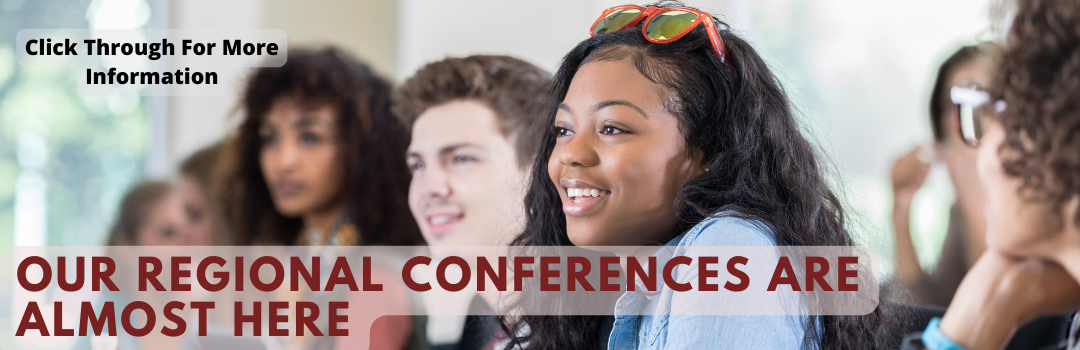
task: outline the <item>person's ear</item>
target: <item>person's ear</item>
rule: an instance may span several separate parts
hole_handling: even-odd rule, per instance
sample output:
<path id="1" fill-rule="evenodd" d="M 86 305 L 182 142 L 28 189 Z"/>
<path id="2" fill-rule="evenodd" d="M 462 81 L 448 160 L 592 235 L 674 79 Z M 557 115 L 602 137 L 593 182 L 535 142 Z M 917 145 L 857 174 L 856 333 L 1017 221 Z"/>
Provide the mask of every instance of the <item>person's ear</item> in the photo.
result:
<path id="1" fill-rule="evenodd" d="M 695 177 L 712 170 L 710 161 L 706 159 L 704 153 L 699 149 L 694 148 L 691 152 L 691 164 L 695 164 L 695 169 L 693 169 L 693 173 Z"/>

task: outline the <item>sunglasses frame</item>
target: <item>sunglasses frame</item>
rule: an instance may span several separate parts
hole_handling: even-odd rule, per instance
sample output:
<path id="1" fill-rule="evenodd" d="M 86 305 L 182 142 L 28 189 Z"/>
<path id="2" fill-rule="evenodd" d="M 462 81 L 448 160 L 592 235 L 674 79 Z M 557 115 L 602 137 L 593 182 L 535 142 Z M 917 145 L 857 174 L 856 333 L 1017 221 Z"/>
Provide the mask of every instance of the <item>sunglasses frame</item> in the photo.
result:
<path id="1" fill-rule="evenodd" d="M 630 9 L 635 9 L 641 11 L 638 15 L 623 26 L 612 31 L 628 29 L 636 25 L 644 19 L 642 27 L 642 35 L 651 42 L 662 44 L 672 42 L 681 38 L 700 24 L 704 23 L 712 45 L 721 62 L 725 63 L 734 67 L 728 59 L 728 52 L 711 14 L 694 9 L 682 7 L 659 7 L 651 6 L 647 8 L 642 6 L 629 4 L 608 8 L 595 20 L 589 30 L 591 36 L 599 35 L 594 33 L 596 26 L 604 19 L 615 12 Z M 646 30 L 656 15 L 672 11 L 681 11 L 696 14 L 695 20 L 682 31 L 676 35 L 667 39 L 655 39 L 646 34 Z"/>
<path id="2" fill-rule="evenodd" d="M 982 127 L 983 119 L 987 118 L 994 114 L 1003 112 L 1006 107 L 1005 102 L 1000 100 L 996 101 L 991 101 L 986 91 L 981 87 L 976 84 L 971 86 L 953 86 L 950 90 L 950 98 L 956 112 L 956 117 L 955 122 L 957 133 L 960 138 L 967 146 L 974 147 L 978 147 L 981 142 L 982 136 Z M 970 139 L 965 135 L 965 114 L 972 114 L 969 118 L 972 125 L 970 125 L 972 136 Z"/>

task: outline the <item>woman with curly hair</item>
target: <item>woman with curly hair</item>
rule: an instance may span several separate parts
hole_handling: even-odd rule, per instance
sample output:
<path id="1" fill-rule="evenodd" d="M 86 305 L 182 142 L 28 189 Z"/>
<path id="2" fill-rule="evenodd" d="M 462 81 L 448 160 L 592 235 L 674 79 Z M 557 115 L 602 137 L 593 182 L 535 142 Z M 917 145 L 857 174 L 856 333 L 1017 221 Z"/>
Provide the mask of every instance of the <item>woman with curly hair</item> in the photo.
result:
<path id="1" fill-rule="evenodd" d="M 390 84 L 376 76 L 369 67 L 335 48 L 317 50 L 290 50 L 287 64 L 277 68 L 260 68 L 250 77 L 242 97 L 244 118 L 227 151 L 225 164 L 235 168 L 227 171 L 220 191 L 235 244 L 314 245 L 420 245 L 423 240 L 409 210 L 407 198 L 410 175 L 402 156 L 409 142 L 408 130 L 391 114 Z"/>
<path id="2" fill-rule="evenodd" d="M 319 246 L 376 245 L 421 245 L 423 240 L 407 204 L 410 175 L 402 156 L 409 142 L 408 130 L 391 113 L 391 86 L 364 64 L 335 48 L 290 50 L 284 66 L 257 69 L 250 77 L 242 97 L 243 119 L 235 136 L 231 138 L 219 164 L 226 166 L 218 193 L 235 245 L 296 245 Z M 288 340 L 287 348 L 353 348 L 362 343 L 377 349 L 404 349 L 426 345 L 423 317 L 387 316 L 380 318 L 370 329 L 356 330 L 351 337 L 311 337 L 295 336 Z M 379 314 L 376 310 L 403 310 L 409 307 L 407 298 L 387 300 L 355 300 L 366 307 L 348 309 L 352 321 Z M 318 300 L 343 300 L 341 295 Z M 348 299 L 361 297 L 354 293 Z"/>
<path id="3" fill-rule="evenodd" d="M 1072 312 L 1080 307 L 1080 198 L 1080 42 L 1080 2 L 1073 0 L 1027 0 L 1019 2 L 1017 14 L 1007 39 L 1007 47 L 1000 60 L 987 100 L 998 102 L 986 104 L 981 111 L 986 118 L 970 118 L 982 124 L 981 135 L 974 132 L 975 122 L 966 138 L 977 142 L 979 149 L 977 169 L 983 182 L 987 201 L 987 250 L 965 277 L 943 319 L 932 321 L 922 336 L 922 346 L 929 349 L 1001 349 L 1021 323 L 1040 315 Z M 1080 349 L 1080 322 L 1074 317 L 1067 349 Z"/>
<path id="4" fill-rule="evenodd" d="M 669 1 L 646 7 L 628 5 L 608 9 L 593 27 L 592 35 L 568 52 L 554 78 L 554 105 L 545 119 L 550 128 L 540 136 L 541 149 L 531 169 L 531 184 L 526 196 L 526 227 L 513 243 L 524 246 L 665 246 L 674 248 L 713 246 L 850 246 L 855 243 L 844 227 L 842 205 L 825 180 L 825 168 L 812 145 L 800 131 L 785 90 L 754 48 L 711 15 Z M 665 310 L 681 296 L 661 286 L 658 298 L 628 291 L 615 303 L 613 324 L 604 316 L 526 316 L 503 319 L 512 348 L 539 349 L 684 349 L 863 349 L 895 347 L 900 341 L 891 337 L 895 327 L 889 306 L 881 305 L 866 316 L 689 316 L 667 315 L 643 316 L 632 311 L 639 306 Z M 648 15 L 654 23 L 663 14 L 670 26 L 644 26 Z M 658 43 L 646 35 L 654 30 L 668 42 Z M 680 34 L 662 33 L 667 27 L 682 30 Z M 696 261 L 684 271 L 698 271 Z"/>

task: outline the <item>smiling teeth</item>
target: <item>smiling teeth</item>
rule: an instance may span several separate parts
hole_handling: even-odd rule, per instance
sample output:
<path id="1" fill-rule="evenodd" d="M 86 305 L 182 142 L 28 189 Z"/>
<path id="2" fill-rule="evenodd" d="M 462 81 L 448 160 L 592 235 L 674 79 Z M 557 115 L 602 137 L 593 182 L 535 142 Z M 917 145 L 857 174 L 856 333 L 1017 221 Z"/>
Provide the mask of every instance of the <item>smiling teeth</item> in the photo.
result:
<path id="1" fill-rule="evenodd" d="M 566 190 L 569 198 L 592 196 L 590 197 L 602 197 L 610 194 L 610 191 L 603 191 L 595 189 L 570 188 Z"/>
<path id="2" fill-rule="evenodd" d="M 430 224 L 435 225 L 443 224 L 447 222 L 451 221 L 456 217 L 452 215 L 439 215 L 441 216 L 436 216 L 431 218 L 430 220 Z"/>

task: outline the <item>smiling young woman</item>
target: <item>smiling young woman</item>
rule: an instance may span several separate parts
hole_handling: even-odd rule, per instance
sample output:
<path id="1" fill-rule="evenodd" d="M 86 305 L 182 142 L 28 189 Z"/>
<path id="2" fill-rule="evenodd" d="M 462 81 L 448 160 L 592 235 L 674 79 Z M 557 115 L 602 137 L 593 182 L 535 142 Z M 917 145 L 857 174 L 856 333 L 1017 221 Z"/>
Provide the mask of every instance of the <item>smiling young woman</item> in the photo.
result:
<path id="1" fill-rule="evenodd" d="M 666 2 L 652 7 L 623 6 L 607 11 L 596 26 L 619 22 L 626 26 L 596 31 L 567 54 L 555 77 L 555 100 L 560 102 L 548 117 L 551 128 L 538 139 L 543 147 L 534 163 L 526 201 L 527 227 L 513 242 L 518 245 L 547 246 L 620 246 L 643 245 L 693 246 L 851 246 L 854 242 L 843 226 L 843 209 L 828 185 L 812 145 L 800 132 L 785 91 L 754 49 L 713 17 Z M 644 316 L 620 311 L 636 302 L 648 306 L 665 297 L 646 299 L 629 291 L 617 302 L 614 322 L 608 329 L 603 316 L 528 316 L 502 319 L 513 348 L 546 349 L 641 348 L 819 348 L 823 349 L 895 347 L 898 342 L 893 315 L 885 304 L 866 316 Z M 659 43 L 649 24 L 659 19 L 635 21 L 620 15 L 634 11 L 643 15 L 681 17 L 690 28 Z"/>

